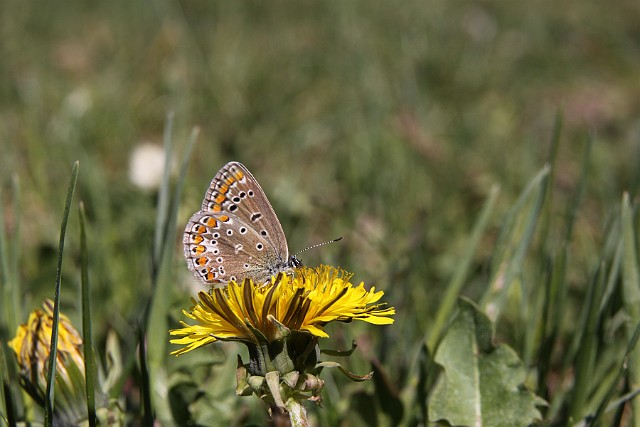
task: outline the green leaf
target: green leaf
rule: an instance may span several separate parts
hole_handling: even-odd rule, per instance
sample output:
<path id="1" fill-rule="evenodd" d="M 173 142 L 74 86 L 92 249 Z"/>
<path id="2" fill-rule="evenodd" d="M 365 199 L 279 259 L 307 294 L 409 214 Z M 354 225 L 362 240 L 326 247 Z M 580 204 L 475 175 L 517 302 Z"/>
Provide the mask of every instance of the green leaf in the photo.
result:
<path id="1" fill-rule="evenodd" d="M 458 312 L 437 350 L 434 358 L 444 369 L 434 389 L 429 406 L 429 418 L 433 421 L 446 421 L 453 425 L 491 426 L 518 426 L 527 425 L 542 418 L 536 406 L 545 405 L 545 401 L 525 388 L 523 384 L 526 373 L 522 362 L 514 350 L 505 344 L 494 345 L 492 341 L 492 325 L 488 318 L 469 300 L 460 297 L 458 304 Z"/>

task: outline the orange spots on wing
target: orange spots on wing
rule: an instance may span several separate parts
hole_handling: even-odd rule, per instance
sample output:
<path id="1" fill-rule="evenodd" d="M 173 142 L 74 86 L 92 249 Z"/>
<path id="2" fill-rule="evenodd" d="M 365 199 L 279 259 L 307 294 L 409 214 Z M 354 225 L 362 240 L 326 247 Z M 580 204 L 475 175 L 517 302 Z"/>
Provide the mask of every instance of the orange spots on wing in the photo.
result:
<path id="1" fill-rule="evenodd" d="M 197 245 L 199 246 L 195 246 L 194 251 L 194 252 L 196 255 L 200 255 L 205 251 L 205 247 L 201 245 Z"/>
<path id="2" fill-rule="evenodd" d="M 202 243 L 201 242 L 205 239 L 202 236 L 198 235 L 191 235 L 191 241 L 196 244 Z"/>
<path id="3" fill-rule="evenodd" d="M 215 218 L 211 217 L 206 221 L 206 225 L 211 228 L 213 228 L 217 226 L 217 221 Z"/>
<path id="4" fill-rule="evenodd" d="M 226 194 L 229 189 L 229 186 L 226 184 L 222 184 L 219 189 L 218 191 L 222 194 Z"/>
<path id="5" fill-rule="evenodd" d="M 203 226 L 199 224 L 197 224 L 193 227 L 193 231 L 198 234 L 201 234 L 205 232 L 206 230 L 207 229 Z"/>
<path id="6" fill-rule="evenodd" d="M 216 203 L 221 204 L 224 200 L 225 202 L 226 198 L 223 194 L 219 194 L 214 200 Z"/>
<path id="7" fill-rule="evenodd" d="M 235 173 L 235 177 L 238 181 L 243 179 L 244 175 L 244 173 L 240 170 L 239 170 Z"/>
<path id="8" fill-rule="evenodd" d="M 196 259 L 195 261 L 198 266 L 201 266 L 206 264 L 208 260 L 207 257 L 202 256 L 202 257 Z"/>
<path id="9" fill-rule="evenodd" d="M 206 280 L 210 282 L 214 280 L 215 278 L 214 274 L 212 270 L 213 269 L 209 269 L 206 275 Z"/>
<path id="10" fill-rule="evenodd" d="M 223 222 L 227 222 L 229 220 L 229 216 L 225 215 L 222 215 L 218 217 L 219 220 Z"/>
<path id="11" fill-rule="evenodd" d="M 221 212 L 222 208 L 219 204 L 215 204 L 212 209 L 213 212 L 216 213 Z"/>

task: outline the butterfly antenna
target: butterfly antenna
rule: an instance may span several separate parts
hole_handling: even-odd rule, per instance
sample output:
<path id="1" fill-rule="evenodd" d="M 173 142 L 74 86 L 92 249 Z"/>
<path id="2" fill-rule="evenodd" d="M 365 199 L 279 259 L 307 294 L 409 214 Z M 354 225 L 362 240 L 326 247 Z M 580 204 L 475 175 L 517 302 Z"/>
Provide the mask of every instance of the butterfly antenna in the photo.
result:
<path id="1" fill-rule="evenodd" d="M 332 243 L 342 240 L 342 236 L 339 237 L 332 240 L 316 244 L 308 247 L 294 254 L 294 257 L 296 257 L 300 254 L 308 250 L 316 248 L 322 246 Z"/>

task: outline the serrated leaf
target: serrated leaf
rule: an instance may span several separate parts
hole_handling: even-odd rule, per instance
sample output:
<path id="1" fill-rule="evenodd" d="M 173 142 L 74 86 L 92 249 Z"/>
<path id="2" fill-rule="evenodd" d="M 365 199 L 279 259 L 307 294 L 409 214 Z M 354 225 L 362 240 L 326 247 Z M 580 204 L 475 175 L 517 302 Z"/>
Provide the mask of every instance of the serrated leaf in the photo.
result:
<path id="1" fill-rule="evenodd" d="M 522 362 L 514 350 L 504 344 L 494 345 L 492 341 L 492 325 L 488 318 L 469 300 L 460 297 L 458 304 L 458 312 L 437 350 L 435 354 L 435 362 L 443 366 L 443 371 L 434 389 L 429 405 L 429 417 L 431 421 L 447 421 L 450 425 L 485 426 L 524 426 L 542 418 L 536 406 L 544 405 L 545 401 L 524 387 L 525 370 Z"/>

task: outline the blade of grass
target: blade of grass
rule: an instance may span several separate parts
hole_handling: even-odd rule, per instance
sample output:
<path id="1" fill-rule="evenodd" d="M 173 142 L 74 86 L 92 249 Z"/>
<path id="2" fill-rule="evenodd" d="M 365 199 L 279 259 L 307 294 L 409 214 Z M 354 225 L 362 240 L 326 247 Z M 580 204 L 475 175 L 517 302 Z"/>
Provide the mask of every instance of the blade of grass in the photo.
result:
<path id="1" fill-rule="evenodd" d="M 525 337 L 525 343 L 522 357 L 526 365 L 530 364 L 535 357 L 536 346 L 543 342 L 546 334 L 546 321 L 548 314 L 548 306 L 546 302 L 547 291 L 551 276 L 548 262 L 544 262 L 548 257 L 553 240 L 549 239 L 552 221 L 553 193 L 555 182 L 556 169 L 563 119 L 562 113 L 557 111 L 550 140 L 550 145 L 547 163 L 550 168 L 544 191 L 544 195 L 537 234 L 539 241 L 534 259 L 538 260 L 540 268 L 540 277 L 532 280 L 545 281 L 545 292 L 533 294 L 534 301 L 529 325 L 537 325 L 537 327 L 525 327 L 524 333 Z"/>
<path id="2" fill-rule="evenodd" d="M 570 412 L 572 419 L 576 420 L 582 417 L 585 413 L 585 404 L 594 384 L 594 366 L 596 355 L 598 350 L 597 335 L 597 331 L 599 320 L 599 302 L 604 290 L 606 274 L 604 265 L 601 265 L 590 285 L 587 294 L 581 321 L 574 336 L 578 336 L 579 344 L 574 365 L 575 367 L 575 380 L 571 400 Z"/>
<path id="3" fill-rule="evenodd" d="M 533 237 L 544 199 L 545 180 L 548 178 L 549 168 L 547 164 L 530 182 L 518 199 L 515 205 L 505 217 L 505 225 L 501 233 L 500 242 L 497 246 L 498 258 L 493 265 L 490 284 L 481 301 L 481 305 L 492 321 L 496 321 L 500 316 L 511 284 L 516 276 L 521 270 L 524 259 Z M 524 223 L 524 228 L 521 234 L 516 236 L 517 230 L 515 226 L 521 214 L 527 214 L 522 219 Z M 528 212 L 522 211 L 530 200 L 530 196 L 534 196 L 533 205 Z M 515 245 L 513 252 L 508 249 Z"/>
<path id="4" fill-rule="evenodd" d="M 142 426 L 154 426 L 154 416 L 152 403 L 151 390 L 148 365 L 147 362 L 148 358 L 146 341 L 142 328 L 138 328 L 138 338 L 139 342 L 138 351 L 138 356 L 140 368 L 141 380 L 141 385 L 140 389 L 143 411 Z"/>
<path id="5" fill-rule="evenodd" d="M 47 384 L 45 398 L 45 425 L 48 427 L 52 426 L 53 422 L 54 388 L 54 384 L 56 373 L 57 347 L 59 319 L 60 316 L 59 307 L 61 284 L 62 263 L 63 257 L 66 232 L 73 196 L 75 192 L 79 166 L 79 162 L 77 160 L 73 166 L 70 184 L 68 185 L 67 197 L 61 225 L 55 286 L 53 317 L 52 331 L 51 336 L 51 346 L 49 358 L 47 377 Z"/>
<path id="6" fill-rule="evenodd" d="M 577 188 L 574 194 L 574 198 L 571 202 L 570 207 L 567 211 L 565 233 L 565 242 L 569 242 L 573 232 L 577 217 L 579 212 L 579 208 L 586 192 L 587 185 L 591 170 L 591 156 L 593 144 L 593 137 L 588 137 L 583 157 L 581 177 Z"/>
<path id="7" fill-rule="evenodd" d="M 429 335 L 427 339 L 428 348 L 433 349 L 438 341 L 447 321 L 456 305 L 457 298 L 468 274 L 470 265 L 481 238 L 485 231 L 487 224 L 496 202 L 499 191 L 499 186 L 493 186 L 490 191 L 489 196 L 472 231 L 471 237 L 466 247 L 467 249 L 463 255 L 457 269 L 447 286 L 445 295 L 441 302 L 435 319 L 429 330 Z"/>
<path id="8" fill-rule="evenodd" d="M 620 234 L 620 228 L 619 215 L 617 215 L 616 224 L 610 228 L 604 250 L 607 251 L 606 247 L 610 246 L 615 248 L 610 262 L 611 264 L 607 285 L 600 304 L 600 310 L 601 312 L 605 310 L 618 286 L 622 262 L 623 246 L 623 241 Z M 609 255 L 605 252 L 602 257 L 603 260 Z"/>
<path id="9" fill-rule="evenodd" d="M 199 129 L 194 129 L 191 134 L 181 162 L 181 167 L 173 194 L 170 193 L 168 176 L 170 171 L 166 168 L 167 179 L 162 182 L 167 186 L 160 191 L 171 196 L 163 207 L 168 211 L 157 215 L 164 217 L 164 230 L 160 233 L 161 239 L 157 242 L 164 247 L 156 252 L 163 255 L 156 266 L 154 289 L 149 309 L 149 315 L 146 332 L 149 348 L 148 354 L 149 358 L 148 363 L 152 378 L 151 385 L 153 392 L 153 397 L 159 400 L 154 402 L 157 409 L 157 415 L 160 420 L 170 420 L 170 416 L 166 402 L 166 389 L 163 384 L 166 377 L 163 366 L 166 357 L 167 333 L 168 329 L 167 320 L 167 313 L 169 309 L 173 274 L 172 250 L 175 246 L 176 235 L 175 231 L 178 208 L 190 157 L 199 133 Z M 160 226 L 160 220 L 156 224 Z"/>
<path id="10" fill-rule="evenodd" d="M 540 221 L 540 230 L 539 234 L 541 241 L 539 248 L 539 259 L 544 259 L 546 254 L 549 250 L 549 235 L 551 220 L 551 214 L 553 190 L 555 183 L 556 167 L 558 154 L 560 143 L 560 137 L 563 121 L 563 117 L 561 113 L 557 111 L 554 123 L 550 144 L 550 148 L 547 163 L 550 167 L 549 174 L 546 184 L 543 206 L 543 210 Z"/>
<path id="11" fill-rule="evenodd" d="M 538 382 L 540 388 L 546 387 L 546 380 L 551 358 L 565 313 L 566 295 L 567 291 L 566 272 L 568 249 L 570 245 L 578 212 L 585 194 L 590 170 L 593 139 L 588 138 L 583 156 L 580 180 L 572 199 L 567 208 L 565 216 L 563 239 L 556 255 L 548 254 L 550 267 L 547 275 L 548 279 L 545 284 L 545 302 L 543 306 L 544 312 L 542 318 L 540 335 L 542 339 L 538 354 L 539 365 Z M 566 363 L 573 363 L 575 356 L 575 351 L 565 358 Z M 540 394 L 546 397 L 546 390 L 539 389 Z"/>
<path id="12" fill-rule="evenodd" d="M 633 223 L 633 214 L 629 199 L 629 194 L 625 193 L 623 197 L 621 217 L 622 219 L 622 236 L 624 248 L 623 260 L 622 261 L 623 271 L 622 280 L 625 309 L 629 317 L 629 323 L 635 325 L 640 324 L 640 277 L 638 265 L 638 258 L 636 248 L 636 238 Z M 640 350 L 634 349 L 629 356 L 629 389 L 635 389 L 640 387 Z M 635 400 L 631 402 L 632 410 L 632 425 L 640 426 L 640 402 Z M 629 329 L 627 334 L 631 335 L 631 330 Z"/>
<path id="13" fill-rule="evenodd" d="M 5 422 L 14 427 L 17 423 L 16 396 L 20 399 L 19 393 L 14 394 L 16 390 L 11 384 L 18 385 L 18 377 L 17 368 L 12 358 L 6 359 L 12 352 L 7 343 L 11 334 L 16 330 L 21 318 L 21 313 L 19 301 L 20 289 L 19 282 L 18 265 L 20 250 L 20 220 L 21 216 L 20 189 L 18 177 L 14 175 L 12 181 L 12 187 L 13 237 L 10 243 L 6 233 L 4 217 L 4 210 L 0 208 L 0 294 L 4 303 L 1 308 L 2 312 L 0 319 L 0 380 L 2 384 L 0 391 L 0 399 L 2 403 L 2 414 L 6 414 Z M 0 201 L 3 196 L 0 192 Z"/>
<path id="14" fill-rule="evenodd" d="M 174 115 L 170 112 L 167 116 L 164 132 L 164 145 L 165 159 L 162 182 L 159 190 L 155 234 L 153 245 L 151 265 L 151 283 L 152 293 L 146 310 L 145 321 L 141 326 L 139 345 L 140 369 L 146 370 L 142 374 L 144 380 L 141 384 L 142 397 L 145 398 L 144 416 L 147 421 L 151 421 L 157 415 L 160 421 L 171 420 L 168 410 L 166 389 L 163 384 L 166 377 L 163 370 L 163 363 L 166 351 L 166 339 L 160 337 L 160 331 L 166 330 L 166 311 L 168 304 L 168 296 L 164 290 L 162 277 L 169 276 L 171 269 L 171 263 L 166 261 L 165 256 L 167 256 L 166 245 L 168 238 L 166 233 L 170 207 L 170 181 L 173 146 L 172 134 Z M 152 413 L 153 402 L 158 413 Z M 150 378 L 148 371 L 154 372 Z M 147 345 L 151 346 L 147 352 Z"/>
<path id="15" fill-rule="evenodd" d="M 84 205 L 81 201 L 79 207 L 80 238 L 81 284 L 82 310 L 83 338 L 83 346 L 85 365 L 85 381 L 87 401 L 88 420 L 91 427 L 95 427 L 97 423 L 95 407 L 95 371 L 92 336 L 90 288 L 88 269 L 88 253 L 86 233 L 86 219 Z"/>
<path id="16" fill-rule="evenodd" d="M 552 352 L 557 340 L 558 333 L 561 320 L 561 313 L 558 309 L 566 289 L 566 274 L 567 246 L 563 245 L 559 252 L 553 260 L 549 260 L 549 264 L 547 276 L 545 281 L 543 311 L 541 319 L 541 342 L 538 349 L 538 394 L 548 400 L 547 379 L 551 363 Z"/>
<path id="17" fill-rule="evenodd" d="M 14 306 L 13 311 L 13 318 L 8 325 L 15 330 L 22 319 L 22 304 L 20 304 L 20 284 L 19 265 L 21 249 L 21 204 L 21 193 L 20 182 L 18 175 L 14 175 L 12 181 L 13 206 L 14 218 L 14 234 L 12 244 L 10 273 L 12 289 L 11 292 L 11 300 Z"/>
<path id="18" fill-rule="evenodd" d="M 0 345 L 0 380 L 2 384 L 2 387 L 0 391 L 0 398 L 2 399 L 3 405 L 2 420 L 8 425 L 13 427 L 17 425 L 17 418 L 15 400 L 11 383 L 18 383 L 10 380 L 14 375 L 9 370 L 9 364 L 6 356 L 11 350 L 4 339 Z M 6 414 L 6 419 L 3 415 Z"/>
<path id="19" fill-rule="evenodd" d="M 612 381 L 609 389 L 604 399 L 600 403 L 592 417 L 589 417 L 589 425 L 597 425 L 605 412 L 608 412 L 618 407 L 626 402 L 624 397 L 610 404 L 609 403 L 613 397 L 617 392 L 619 383 L 627 369 L 628 358 L 635 349 L 637 343 L 640 336 L 640 324 L 637 324 L 627 345 L 625 356 L 621 361 L 618 369 L 618 373 L 616 379 Z"/>
<path id="20" fill-rule="evenodd" d="M 152 270 L 152 286 L 155 287 L 157 280 L 157 276 L 165 246 L 163 243 L 169 211 L 170 172 L 172 156 L 172 135 L 174 115 L 171 111 L 167 116 L 164 132 L 164 146 L 165 160 L 163 178 L 158 197 L 158 203 L 155 234 L 153 249 Z"/>
<path id="21" fill-rule="evenodd" d="M 9 267 L 7 237 L 5 233 L 4 209 L 0 209 L 0 278 L 2 287 L 3 301 L 3 309 L 2 311 L 5 323 L 12 332 L 14 329 L 11 324 L 13 315 L 12 299 L 10 293 L 11 291 Z M 2 194 L 0 191 L 0 201 L 2 198 Z"/>
<path id="22" fill-rule="evenodd" d="M 11 242 L 11 250 L 9 250 L 9 240 L 5 229 L 4 210 L 0 209 L 0 283 L 3 303 L 2 310 L 4 325 L 7 330 L 0 331 L 0 335 L 5 337 L 16 329 L 21 317 L 20 311 L 19 296 L 18 275 L 17 273 L 20 248 L 19 246 L 20 230 L 20 216 L 19 183 L 18 179 L 14 175 L 12 192 L 13 198 L 13 215 L 15 219 L 14 228 L 14 237 Z M 0 200 L 2 195 L 0 192 Z"/>

